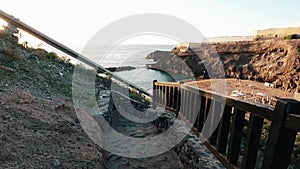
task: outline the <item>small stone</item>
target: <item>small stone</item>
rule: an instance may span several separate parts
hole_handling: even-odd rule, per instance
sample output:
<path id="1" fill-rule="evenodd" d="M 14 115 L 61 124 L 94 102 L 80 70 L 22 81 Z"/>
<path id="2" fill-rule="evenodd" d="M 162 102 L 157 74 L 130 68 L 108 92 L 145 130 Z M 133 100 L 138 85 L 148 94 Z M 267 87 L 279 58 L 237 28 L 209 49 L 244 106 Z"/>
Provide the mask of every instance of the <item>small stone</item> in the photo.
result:
<path id="1" fill-rule="evenodd" d="M 55 159 L 53 163 L 53 166 L 57 168 L 61 166 L 61 164 L 59 160 L 57 159 Z"/>
<path id="2" fill-rule="evenodd" d="M 8 116 L 2 114 L 1 117 L 3 120 L 7 120 L 8 118 Z"/>

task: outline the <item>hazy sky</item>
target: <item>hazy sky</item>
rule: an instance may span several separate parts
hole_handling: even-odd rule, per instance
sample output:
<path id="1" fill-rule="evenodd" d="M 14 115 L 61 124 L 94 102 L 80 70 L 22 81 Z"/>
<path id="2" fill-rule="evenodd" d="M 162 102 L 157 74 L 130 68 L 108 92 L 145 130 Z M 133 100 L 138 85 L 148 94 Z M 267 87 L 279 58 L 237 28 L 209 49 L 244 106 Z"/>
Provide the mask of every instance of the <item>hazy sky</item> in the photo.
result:
<path id="1" fill-rule="evenodd" d="M 300 12 L 297 11 L 300 5 L 300 0 L 287 0 L 283 1 L 275 0 L 198 0 L 137 0 L 107 0 L 103 1 L 97 0 L 74 1 L 68 0 L 45 0 L 41 1 L 33 0 L 28 0 L 24 1 L 18 0 L 0 0 L 0 9 L 18 18 L 22 21 L 30 25 L 53 38 L 75 49 L 79 49 L 99 30 L 108 24 L 126 16 L 143 13 L 160 13 L 175 16 L 184 20 L 195 26 L 207 37 L 241 35 L 253 35 L 255 30 L 264 28 L 294 26 L 300 26 Z"/>

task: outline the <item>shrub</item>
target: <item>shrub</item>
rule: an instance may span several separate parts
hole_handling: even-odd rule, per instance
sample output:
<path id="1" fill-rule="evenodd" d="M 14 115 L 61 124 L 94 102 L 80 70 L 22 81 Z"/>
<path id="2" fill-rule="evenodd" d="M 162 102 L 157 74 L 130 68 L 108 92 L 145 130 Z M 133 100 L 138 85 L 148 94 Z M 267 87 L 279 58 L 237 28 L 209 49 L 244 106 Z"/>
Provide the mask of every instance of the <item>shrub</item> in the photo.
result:
<path id="1" fill-rule="evenodd" d="M 67 61 L 67 59 L 63 57 L 58 56 L 56 53 L 52 52 L 47 52 L 46 50 L 42 49 L 38 48 L 40 49 L 35 49 L 31 50 L 32 54 L 37 57 L 38 57 L 39 60 L 43 61 L 47 59 L 47 60 L 54 61 L 58 63 L 66 63 Z"/>
<path id="2" fill-rule="evenodd" d="M 4 77 L 5 73 L 4 71 L 0 69 L 0 79 L 2 79 Z"/>
<path id="3" fill-rule="evenodd" d="M 141 95 L 134 92 L 130 92 L 132 93 L 129 93 L 129 98 L 138 102 L 143 103 L 147 106 L 150 105 L 150 102 L 142 97 Z"/>
<path id="4" fill-rule="evenodd" d="M 21 60 L 21 59 L 20 55 L 19 50 L 15 49 L 7 48 L 3 50 L 3 54 L 4 56 L 3 60 L 9 62 L 18 61 L 16 60 Z"/>
<path id="5" fill-rule="evenodd" d="M 32 50 L 32 54 L 37 57 L 39 58 L 37 59 L 44 61 L 46 59 L 48 52 L 46 50 L 42 49 L 34 49 L 36 50 Z"/>
<path id="6" fill-rule="evenodd" d="M 47 54 L 47 59 L 52 60 L 54 60 L 58 58 L 58 55 L 56 53 L 52 52 L 51 52 Z"/>
<path id="7" fill-rule="evenodd" d="M 17 43 L 18 39 L 17 37 L 8 33 L 1 31 L 0 32 L 0 38 L 8 42 L 15 43 Z"/>
<path id="8" fill-rule="evenodd" d="M 296 168 L 297 165 L 299 168 L 300 164 L 300 133 L 298 133 L 296 139 L 295 143 L 294 148 L 291 159 L 291 166 L 295 168 Z"/>
<path id="9" fill-rule="evenodd" d="M 295 140 L 294 149 L 291 156 L 291 163 L 290 161 L 291 168 L 294 168 L 294 166 L 300 166 L 300 134 L 299 132 Z M 267 120 L 264 120 L 264 124 L 263 126 L 261 138 L 260 143 L 260 149 L 264 152 L 266 148 L 269 136 L 269 133 L 271 125 L 271 121 Z"/>
<path id="10" fill-rule="evenodd" d="M 288 40 L 292 39 L 298 39 L 298 35 L 296 34 L 290 34 L 292 35 L 288 35 L 283 38 Z"/>
<path id="11" fill-rule="evenodd" d="M 111 90 L 111 86 L 112 80 L 110 79 L 104 78 L 100 76 L 96 76 L 95 80 L 95 84 L 99 86 L 99 85 L 103 85 L 104 88 L 108 90 Z"/>

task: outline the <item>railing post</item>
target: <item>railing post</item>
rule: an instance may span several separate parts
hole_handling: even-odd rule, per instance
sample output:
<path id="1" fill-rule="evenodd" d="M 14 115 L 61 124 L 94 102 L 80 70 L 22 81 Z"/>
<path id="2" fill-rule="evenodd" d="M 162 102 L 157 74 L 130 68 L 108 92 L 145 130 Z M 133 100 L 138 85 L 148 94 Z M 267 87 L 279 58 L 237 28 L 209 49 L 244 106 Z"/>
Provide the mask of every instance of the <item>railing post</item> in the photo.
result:
<path id="1" fill-rule="evenodd" d="M 230 128 L 230 121 L 232 109 L 233 108 L 225 104 L 225 106 L 222 119 L 220 122 L 219 133 L 218 138 L 218 149 L 219 153 L 225 154 L 226 152 L 227 145 L 228 141 L 228 136 Z"/>
<path id="2" fill-rule="evenodd" d="M 166 97 L 166 101 L 165 106 L 168 108 L 170 108 L 170 85 L 169 87 L 168 85 L 164 87 L 166 88 L 165 91 Z"/>
<path id="3" fill-rule="evenodd" d="M 171 86 L 170 89 L 170 106 L 172 109 L 173 111 L 175 109 L 174 106 L 175 108 L 174 104 L 175 96 L 174 92 L 175 86 Z"/>
<path id="4" fill-rule="evenodd" d="M 194 128 L 198 129 L 200 116 L 200 110 L 201 100 L 198 92 L 196 93 L 195 93 L 194 108 L 194 114 L 193 118 L 195 118 L 195 120 L 193 126 Z M 200 132 L 202 131 L 197 130 Z"/>
<path id="5" fill-rule="evenodd" d="M 220 116 L 221 112 L 221 108 L 222 106 L 220 102 L 214 101 L 213 106 L 211 117 L 210 121 L 211 121 L 210 133 L 212 133 L 211 137 L 209 138 L 210 144 L 215 145 L 217 144 L 218 135 L 219 127 L 219 122 L 221 121 Z"/>
<path id="6" fill-rule="evenodd" d="M 163 91 L 163 100 L 162 105 L 165 107 L 163 108 L 167 108 L 167 102 L 168 98 L 166 97 L 168 97 L 167 92 L 167 85 L 163 84 L 165 85 L 162 85 Z"/>
<path id="7" fill-rule="evenodd" d="M 275 168 L 282 169 L 286 169 L 290 162 L 291 155 L 294 145 L 297 132 L 284 127 L 288 112 L 289 113 L 300 113 L 300 103 L 294 100 L 290 99 L 282 99 L 277 101 L 274 113 L 274 117 L 271 126 L 267 145 L 262 168 L 267 169 Z"/>
<path id="8" fill-rule="evenodd" d="M 181 89 L 180 91 L 181 86 L 181 82 L 178 82 L 178 85 L 176 89 L 175 87 L 176 92 L 176 96 L 174 97 L 176 97 L 175 101 L 176 100 L 175 104 L 176 104 L 175 108 L 176 110 L 175 111 L 176 115 L 176 119 L 179 115 L 179 114 L 181 106 Z"/>
<path id="9" fill-rule="evenodd" d="M 191 121 L 192 108 L 193 104 L 192 106 L 192 92 L 188 90 L 187 91 L 187 99 L 186 97 L 187 102 L 186 107 L 187 105 L 187 110 L 186 108 L 187 112 L 186 117 L 189 122 L 191 122 L 190 119 Z"/>
<path id="10" fill-rule="evenodd" d="M 157 95 L 157 91 L 156 84 L 157 80 L 153 80 L 153 93 L 152 104 L 152 108 L 155 109 L 156 109 Z"/>
<path id="11" fill-rule="evenodd" d="M 187 102 L 188 104 L 187 99 L 187 90 L 181 88 L 182 97 L 181 102 L 181 112 L 183 115 L 183 116 L 187 117 Z"/>
<path id="12" fill-rule="evenodd" d="M 155 89 L 158 89 L 158 94 L 159 92 L 158 96 L 157 100 L 158 98 L 158 102 L 161 106 L 163 104 L 164 96 L 163 90 L 163 86 L 161 85 L 157 85 L 158 88 Z"/>
<path id="13" fill-rule="evenodd" d="M 191 108 L 190 117 L 190 121 L 193 125 L 193 128 L 197 122 L 198 118 L 199 106 L 200 108 L 199 101 L 199 96 L 197 92 L 192 92 L 192 96 L 193 96 L 191 100 Z"/>
<path id="14" fill-rule="evenodd" d="M 200 106 L 198 115 L 199 117 L 198 124 L 197 128 L 199 132 L 203 132 L 202 131 L 204 124 L 205 120 L 205 116 L 206 102 L 207 98 L 203 96 L 201 96 L 200 103 L 199 102 Z"/>
<path id="15" fill-rule="evenodd" d="M 237 109 L 235 109 L 234 112 L 232 119 L 232 124 L 230 132 L 230 141 L 229 145 L 228 154 L 227 156 L 230 163 L 236 165 L 238 162 L 240 153 L 240 149 L 242 137 L 242 132 L 244 125 L 245 112 L 241 110 Z"/>
<path id="16" fill-rule="evenodd" d="M 246 144 L 245 149 L 245 153 L 243 157 L 242 166 L 241 168 L 244 169 L 254 169 L 255 167 L 257 157 L 257 153 L 259 148 L 259 144 L 261 136 L 262 126 L 263 128 L 263 123 L 264 119 L 258 116 L 251 114 L 250 116 L 247 134 Z"/>

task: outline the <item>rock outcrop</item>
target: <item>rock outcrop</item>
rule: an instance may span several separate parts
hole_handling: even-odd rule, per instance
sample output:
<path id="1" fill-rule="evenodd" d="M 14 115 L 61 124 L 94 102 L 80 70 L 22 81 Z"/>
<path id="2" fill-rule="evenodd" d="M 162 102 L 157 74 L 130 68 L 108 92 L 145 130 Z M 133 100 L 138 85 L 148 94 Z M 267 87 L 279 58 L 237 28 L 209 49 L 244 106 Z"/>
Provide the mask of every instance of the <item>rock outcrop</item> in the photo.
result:
<path id="1" fill-rule="evenodd" d="M 300 83 L 300 57 L 299 53 L 300 47 L 300 40 L 267 40 L 265 41 L 235 42 L 207 44 L 199 44 L 199 47 L 195 48 L 193 53 L 185 56 L 183 55 L 177 55 L 176 48 L 173 52 L 157 51 L 150 53 L 147 57 L 148 59 L 152 59 L 158 63 L 151 65 L 151 68 L 159 69 L 168 72 L 188 75 L 193 76 L 198 79 L 201 78 L 208 78 L 207 69 L 213 70 L 217 75 L 223 71 L 218 72 L 220 68 L 219 57 L 225 72 L 225 77 L 229 78 L 232 77 L 243 79 L 249 79 L 264 82 L 274 83 L 277 88 L 292 92 L 296 90 Z"/>

